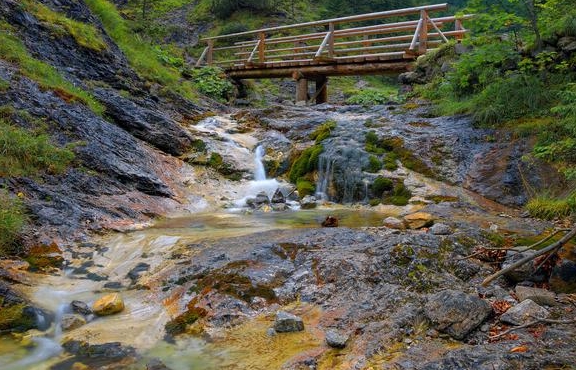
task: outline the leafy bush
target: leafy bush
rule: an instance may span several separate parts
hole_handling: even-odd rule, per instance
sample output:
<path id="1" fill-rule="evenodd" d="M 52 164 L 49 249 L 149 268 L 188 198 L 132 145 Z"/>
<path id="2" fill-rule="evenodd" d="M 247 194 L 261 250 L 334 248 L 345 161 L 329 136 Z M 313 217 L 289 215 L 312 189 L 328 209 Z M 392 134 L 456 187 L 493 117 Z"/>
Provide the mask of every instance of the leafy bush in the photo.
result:
<path id="1" fill-rule="evenodd" d="M 26 217 L 24 212 L 24 208 L 21 201 L 17 198 L 12 197 L 4 190 L 0 188 L 0 257 L 16 252 L 15 248 L 19 233 L 20 233 L 26 222 Z"/>
<path id="2" fill-rule="evenodd" d="M 389 153 L 388 152 L 384 158 L 384 168 L 389 171 L 394 171 L 398 169 L 398 167 L 397 163 L 398 157 L 396 153 L 392 152 Z"/>
<path id="3" fill-rule="evenodd" d="M 381 170 L 382 168 L 382 163 L 378 158 L 378 157 L 371 155 L 368 159 L 368 164 L 364 171 L 366 171 L 370 173 L 375 173 Z"/>
<path id="4" fill-rule="evenodd" d="M 15 127 L 0 119 L 0 154 L 0 177 L 33 176 L 44 171 L 51 173 L 61 173 L 68 167 L 74 158 L 74 153 L 68 149 L 58 148 L 51 144 L 48 136 L 43 134 L 35 134 L 20 128 Z"/>
<path id="5" fill-rule="evenodd" d="M 191 71 L 194 84 L 199 91 L 204 94 L 220 101 L 225 101 L 229 98 L 233 91 L 233 86 L 221 69 L 214 67 L 202 67 L 204 68 L 194 69 Z"/>
<path id="6" fill-rule="evenodd" d="M 361 90 L 357 92 L 347 99 L 346 102 L 349 104 L 355 104 L 367 106 L 374 105 L 380 105 L 389 102 L 391 98 L 388 92 L 384 92 L 377 90 L 369 89 Z"/>

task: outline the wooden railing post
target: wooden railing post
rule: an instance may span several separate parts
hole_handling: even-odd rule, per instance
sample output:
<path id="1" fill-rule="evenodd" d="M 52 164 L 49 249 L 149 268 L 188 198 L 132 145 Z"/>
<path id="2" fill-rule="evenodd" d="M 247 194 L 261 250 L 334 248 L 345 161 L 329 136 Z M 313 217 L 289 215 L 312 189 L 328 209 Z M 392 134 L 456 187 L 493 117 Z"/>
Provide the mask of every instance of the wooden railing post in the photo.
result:
<path id="1" fill-rule="evenodd" d="M 419 49 L 418 47 L 419 54 L 425 54 L 427 50 L 428 32 L 428 15 L 426 10 L 421 10 L 420 14 L 421 26 L 419 30 L 418 41 L 419 39 Z"/>
<path id="2" fill-rule="evenodd" d="M 265 63 L 265 47 L 266 49 L 265 41 L 265 37 L 266 37 L 264 32 L 260 32 L 259 35 L 258 56 L 259 54 L 259 63 Z"/>
<path id="3" fill-rule="evenodd" d="M 455 22 L 455 31 L 460 31 L 464 30 L 464 28 L 460 19 L 456 19 Z M 458 42 L 462 42 L 461 41 L 463 38 L 463 34 L 456 34 L 455 37 Z"/>
<path id="4" fill-rule="evenodd" d="M 329 57 L 332 58 L 334 57 L 334 40 L 335 40 L 334 36 L 335 26 L 333 22 L 330 22 L 329 25 L 329 49 L 328 48 L 329 53 Z"/>
<path id="5" fill-rule="evenodd" d="M 213 63 L 213 54 L 214 44 L 214 40 L 208 40 L 208 47 L 207 51 L 206 60 L 208 65 L 212 65 Z"/>

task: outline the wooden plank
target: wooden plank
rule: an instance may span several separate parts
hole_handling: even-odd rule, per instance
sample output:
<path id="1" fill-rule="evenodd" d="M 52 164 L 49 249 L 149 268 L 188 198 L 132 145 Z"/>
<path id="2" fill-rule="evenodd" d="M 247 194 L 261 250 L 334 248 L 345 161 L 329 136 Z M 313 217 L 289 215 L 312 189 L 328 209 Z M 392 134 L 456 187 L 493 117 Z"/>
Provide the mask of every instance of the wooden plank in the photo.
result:
<path id="1" fill-rule="evenodd" d="M 402 43 L 404 44 L 396 44 L 382 45 L 367 47 L 354 48 L 342 49 L 337 49 L 335 50 L 336 54 L 342 54 L 360 51 L 360 52 L 364 51 L 379 50 L 402 49 L 408 48 L 411 45 L 407 43 Z"/>
<path id="2" fill-rule="evenodd" d="M 303 28 L 307 28 L 311 27 L 329 25 L 329 23 L 337 24 L 358 22 L 385 18 L 392 17 L 402 16 L 419 13 L 423 10 L 430 11 L 438 11 L 445 10 L 449 7 L 447 3 L 442 4 L 428 5 L 416 7 L 399 9 L 365 14 L 310 22 L 275 27 L 236 33 L 205 38 L 201 39 L 202 41 L 215 40 L 233 37 L 258 34 L 262 32 L 269 33 L 290 29 Z"/>

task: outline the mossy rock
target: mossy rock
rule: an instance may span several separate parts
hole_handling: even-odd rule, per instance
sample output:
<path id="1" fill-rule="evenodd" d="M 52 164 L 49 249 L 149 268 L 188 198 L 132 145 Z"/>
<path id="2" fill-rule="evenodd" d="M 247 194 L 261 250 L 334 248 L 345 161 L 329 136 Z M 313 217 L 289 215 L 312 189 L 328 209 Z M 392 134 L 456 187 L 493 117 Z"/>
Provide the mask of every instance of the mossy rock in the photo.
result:
<path id="1" fill-rule="evenodd" d="M 307 180 L 303 179 L 298 179 L 296 185 L 299 197 L 303 198 L 307 195 L 314 195 L 316 189 L 315 188 L 315 184 Z"/>
<path id="2" fill-rule="evenodd" d="M 165 329 L 168 334 L 173 336 L 176 335 L 181 334 L 186 332 L 188 326 L 194 324 L 198 320 L 206 316 L 207 313 L 205 309 L 198 307 L 189 304 L 189 307 L 187 311 L 171 320 L 165 325 Z"/>
<path id="3" fill-rule="evenodd" d="M 36 322 L 34 309 L 24 303 L 18 304 L 0 307 L 0 332 L 7 331 L 15 331 L 22 332 L 36 327 Z"/>
<path id="4" fill-rule="evenodd" d="M 329 120 L 324 123 L 315 129 L 316 130 L 309 135 L 310 139 L 314 140 L 317 145 L 330 136 L 333 129 L 336 128 L 337 123 L 333 120 Z"/>
<path id="5" fill-rule="evenodd" d="M 318 163 L 319 156 L 320 156 L 324 149 L 322 145 L 318 144 L 304 150 L 293 162 L 289 174 L 289 178 L 292 183 L 296 183 L 299 179 L 304 177 L 308 174 L 316 170 Z"/>

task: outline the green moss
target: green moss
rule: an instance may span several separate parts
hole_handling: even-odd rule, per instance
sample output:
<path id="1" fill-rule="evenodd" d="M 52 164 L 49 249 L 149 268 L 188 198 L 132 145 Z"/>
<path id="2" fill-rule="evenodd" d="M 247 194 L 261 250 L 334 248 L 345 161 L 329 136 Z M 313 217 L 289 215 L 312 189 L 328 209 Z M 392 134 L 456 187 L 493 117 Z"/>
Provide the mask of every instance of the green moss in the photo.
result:
<path id="1" fill-rule="evenodd" d="M 9 29 L 0 25 L 0 58 L 15 64 L 19 67 L 21 74 L 37 82 L 41 87 L 55 91 L 61 98 L 69 102 L 79 101 L 85 104 L 94 112 L 101 115 L 104 111 L 104 107 L 89 93 L 75 86 L 64 78 L 55 68 L 46 63 L 32 57 L 23 44 Z"/>
<path id="2" fill-rule="evenodd" d="M 380 176 L 375 179 L 372 185 L 372 193 L 376 196 L 381 197 L 384 192 L 392 190 L 394 187 L 393 181 L 387 178 L 382 177 Z"/>
<path id="3" fill-rule="evenodd" d="M 315 185 L 311 182 L 307 180 L 303 179 L 299 179 L 296 184 L 297 190 L 300 197 L 301 198 L 305 197 L 307 195 L 313 195 L 315 192 Z"/>
<path id="4" fill-rule="evenodd" d="M 61 173 L 66 170 L 74 158 L 74 153 L 68 149 L 58 148 L 51 144 L 48 136 L 44 134 L 36 134 L 9 124 L 4 120 L 0 118 L 0 152 L 3 154 L 0 157 L 0 176 L 5 177 L 32 176 L 45 172 L 54 174 Z"/>
<path id="5" fill-rule="evenodd" d="M 73 37 L 80 46 L 97 51 L 101 51 L 107 48 L 107 45 L 96 28 L 92 25 L 76 21 L 66 17 L 62 14 L 54 11 L 44 5 L 33 0 L 23 0 L 24 8 L 31 13 L 48 27 L 52 33 L 58 36 L 67 34 Z"/>
<path id="6" fill-rule="evenodd" d="M 217 153 L 212 153 L 209 159 L 207 164 L 230 180 L 237 181 L 242 178 L 242 173 L 234 169 L 232 165 L 224 161 L 223 157 Z"/>
<path id="7" fill-rule="evenodd" d="M 337 123 L 333 120 L 328 120 L 315 129 L 310 135 L 310 139 L 315 140 L 315 143 L 318 144 L 320 143 L 331 135 L 332 130 L 336 129 Z"/>
<path id="8" fill-rule="evenodd" d="M 294 161 L 290 169 L 289 178 L 292 183 L 296 183 L 299 179 L 312 172 L 316 170 L 318 163 L 318 159 L 320 155 L 324 149 L 321 144 L 318 144 L 304 150 Z"/>
<path id="9" fill-rule="evenodd" d="M 2 298 L 0 298 L 0 331 L 11 330 L 21 331 L 25 331 L 33 328 L 36 326 L 34 316 L 25 312 L 26 305 L 24 303 L 8 306 L 2 307 Z"/>
<path id="10" fill-rule="evenodd" d="M 197 152 L 205 152 L 206 150 L 206 146 L 205 142 L 200 139 L 194 139 L 192 143 L 192 149 Z"/>
<path id="11" fill-rule="evenodd" d="M 194 323 L 202 317 L 206 316 L 206 312 L 204 309 L 192 306 L 187 311 L 173 319 L 168 322 L 165 326 L 166 332 L 170 335 L 177 335 L 186 332 L 187 326 Z"/>

